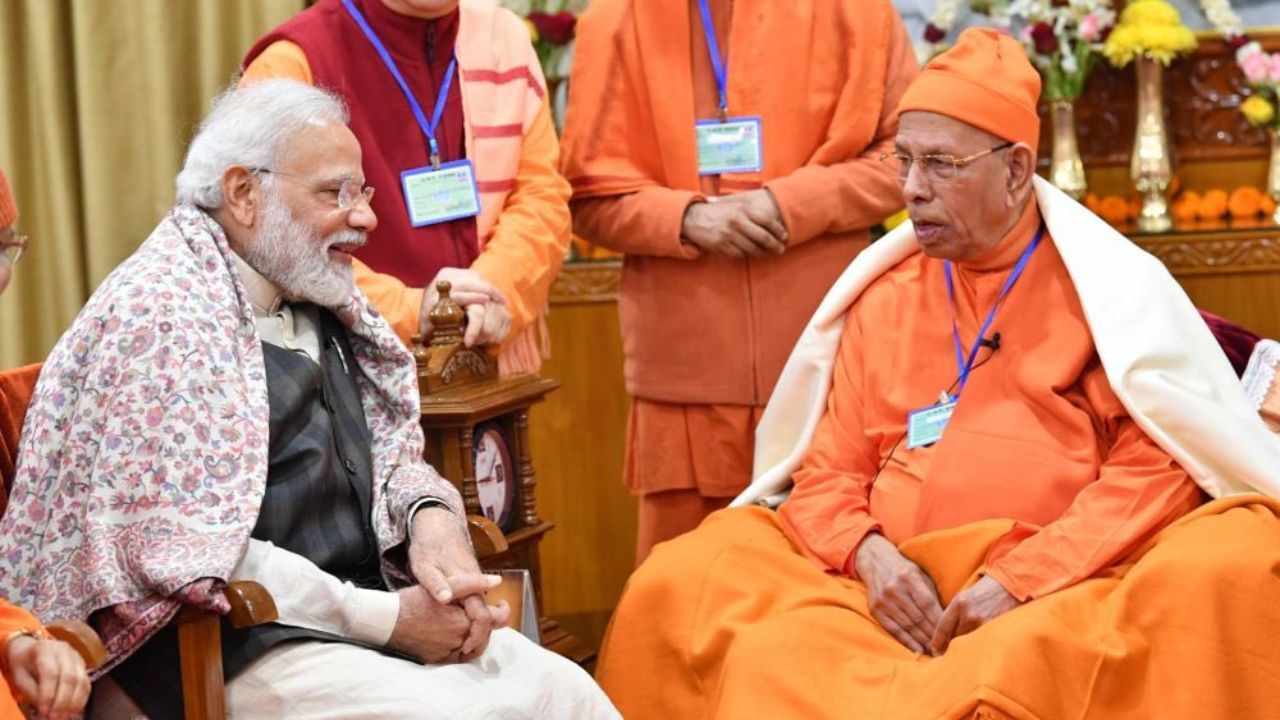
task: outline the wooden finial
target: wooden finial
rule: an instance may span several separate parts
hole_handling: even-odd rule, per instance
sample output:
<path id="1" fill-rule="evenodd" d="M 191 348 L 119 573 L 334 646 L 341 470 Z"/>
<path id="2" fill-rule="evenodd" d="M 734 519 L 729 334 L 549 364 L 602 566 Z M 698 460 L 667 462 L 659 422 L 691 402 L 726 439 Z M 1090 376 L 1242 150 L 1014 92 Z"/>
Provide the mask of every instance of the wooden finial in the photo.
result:
<path id="1" fill-rule="evenodd" d="M 465 313 L 450 297 L 451 283 L 447 281 L 439 281 L 436 286 L 439 294 L 439 300 L 429 314 L 429 319 L 433 328 L 431 346 L 436 347 L 461 344 L 463 340 L 462 324 L 465 318 Z"/>

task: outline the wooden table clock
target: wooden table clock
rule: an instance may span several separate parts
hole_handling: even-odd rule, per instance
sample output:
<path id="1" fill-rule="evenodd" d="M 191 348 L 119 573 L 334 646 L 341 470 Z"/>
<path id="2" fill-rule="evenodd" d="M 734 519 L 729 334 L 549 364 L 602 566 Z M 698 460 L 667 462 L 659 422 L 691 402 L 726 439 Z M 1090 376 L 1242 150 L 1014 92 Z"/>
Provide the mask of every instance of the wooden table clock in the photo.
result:
<path id="1" fill-rule="evenodd" d="M 463 342 L 464 311 L 450 298 L 450 282 L 437 283 L 440 299 L 429 316 L 434 331 L 427 346 L 415 337 L 413 346 L 421 398 L 421 421 L 426 440 L 425 459 L 460 490 L 465 504 L 471 537 L 484 570 L 529 569 L 539 610 L 544 606 L 538 545 L 544 535 L 555 526 L 538 515 L 535 499 L 536 478 L 528 441 L 528 409 L 558 387 L 559 382 L 529 374 L 499 378 L 496 358 L 483 347 L 467 348 Z M 540 623 L 542 645 L 581 664 L 590 662 L 596 654 L 562 629 L 557 621 L 542 617 Z"/>

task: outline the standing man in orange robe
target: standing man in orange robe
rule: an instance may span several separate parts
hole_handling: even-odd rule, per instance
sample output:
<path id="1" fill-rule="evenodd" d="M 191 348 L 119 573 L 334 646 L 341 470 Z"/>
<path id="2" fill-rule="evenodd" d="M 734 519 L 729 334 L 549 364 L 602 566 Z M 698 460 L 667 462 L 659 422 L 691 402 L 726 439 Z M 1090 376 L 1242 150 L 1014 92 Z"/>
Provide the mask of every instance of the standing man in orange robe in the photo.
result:
<path id="1" fill-rule="evenodd" d="M 368 182 L 377 190 L 369 202 L 380 221 L 354 266 L 358 285 L 406 343 L 414 334 L 430 334 L 429 312 L 438 300 L 436 282 L 451 281 L 453 299 L 468 311 L 466 342 L 499 346 L 499 370 L 504 374 L 538 371 L 545 351 L 543 317 L 550 287 L 561 266 L 569 240 L 568 185 L 557 171 L 559 149 L 540 65 L 524 22 L 490 0 L 321 0 L 261 38 L 246 54 L 243 83 L 281 77 L 323 87 L 338 94 L 351 110 L 351 127 L 365 152 L 363 168 Z M 429 198 L 447 193 L 451 201 L 435 208 Z"/>
<path id="2" fill-rule="evenodd" d="M 627 389 L 633 397 L 624 480 L 641 499 L 637 559 L 644 559 L 652 545 L 694 528 L 706 514 L 726 504 L 749 483 L 755 425 L 791 346 L 837 273 L 868 243 L 868 229 L 902 206 L 895 192 L 894 169 L 878 162 L 896 131 L 895 105 L 918 70 L 906 32 L 889 2 L 743 0 L 597 0 L 580 19 L 561 163 L 573 191 L 574 231 L 594 243 L 625 253 L 620 305 Z"/>
<path id="3" fill-rule="evenodd" d="M 659 548 L 632 578 L 605 641 L 597 678 L 627 719 L 680 717 L 933 718 L 1230 718 L 1274 715 L 1274 683 L 1280 664 L 1280 502 L 1280 441 L 1263 425 L 1205 324 L 1163 266 L 1035 174 L 1040 79 L 1015 39 L 972 28 L 922 72 L 903 97 L 894 152 L 911 223 L 880 240 L 847 268 L 806 328 L 761 422 L 755 482 L 735 505 L 774 495 L 792 480 L 794 488 L 779 510 L 740 506 L 716 513 L 694 532 Z"/>

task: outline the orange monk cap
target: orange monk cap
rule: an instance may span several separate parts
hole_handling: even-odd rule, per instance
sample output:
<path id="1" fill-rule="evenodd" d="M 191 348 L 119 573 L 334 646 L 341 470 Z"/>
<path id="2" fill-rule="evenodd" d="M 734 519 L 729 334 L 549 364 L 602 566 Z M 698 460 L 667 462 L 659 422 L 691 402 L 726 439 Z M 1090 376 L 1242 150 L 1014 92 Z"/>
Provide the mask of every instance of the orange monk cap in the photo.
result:
<path id="1" fill-rule="evenodd" d="M 19 215 L 16 204 L 9 187 L 6 176 L 0 170 L 0 228 L 4 228 L 13 224 L 17 219 Z"/>
<path id="2" fill-rule="evenodd" d="M 1012 37 L 987 28 L 968 28 L 960 34 L 954 46 L 931 60 L 917 78 L 908 88 L 898 106 L 898 112 L 923 111 L 945 115 L 1010 141 L 1027 143 L 1034 152 L 1038 145 L 1040 126 L 1037 104 L 1041 89 L 1041 80 L 1022 46 Z"/>

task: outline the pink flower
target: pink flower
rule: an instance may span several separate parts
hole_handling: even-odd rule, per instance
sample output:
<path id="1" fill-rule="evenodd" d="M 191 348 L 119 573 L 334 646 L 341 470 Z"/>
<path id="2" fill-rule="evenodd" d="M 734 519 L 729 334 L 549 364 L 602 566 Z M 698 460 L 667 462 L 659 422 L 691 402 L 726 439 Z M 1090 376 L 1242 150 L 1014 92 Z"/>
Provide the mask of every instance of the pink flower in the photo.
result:
<path id="1" fill-rule="evenodd" d="M 1100 31 L 1100 24 L 1096 15 L 1091 13 L 1086 15 L 1081 19 L 1078 27 L 1080 39 L 1085 42 L 1092 42 L 1097 39 Z"/>
<path id="2" fill-rule="evenodd" d="M 1276 84 L 1280 84 L 1280 53 L 1274 53 L 1269 56 L 1270 61 L 1269 76 L 1271 83 Z"/>
<path id="3" fill-rule="evenodd" d="M 1252 84 L 1263 82 L 1267 79 L 1270 69 L 1270 63 L 1267 54 L 1262 52 L 1254 52 L 1243 56 L 1240 60 L 1240 66 L 1248 82 Z"/>

